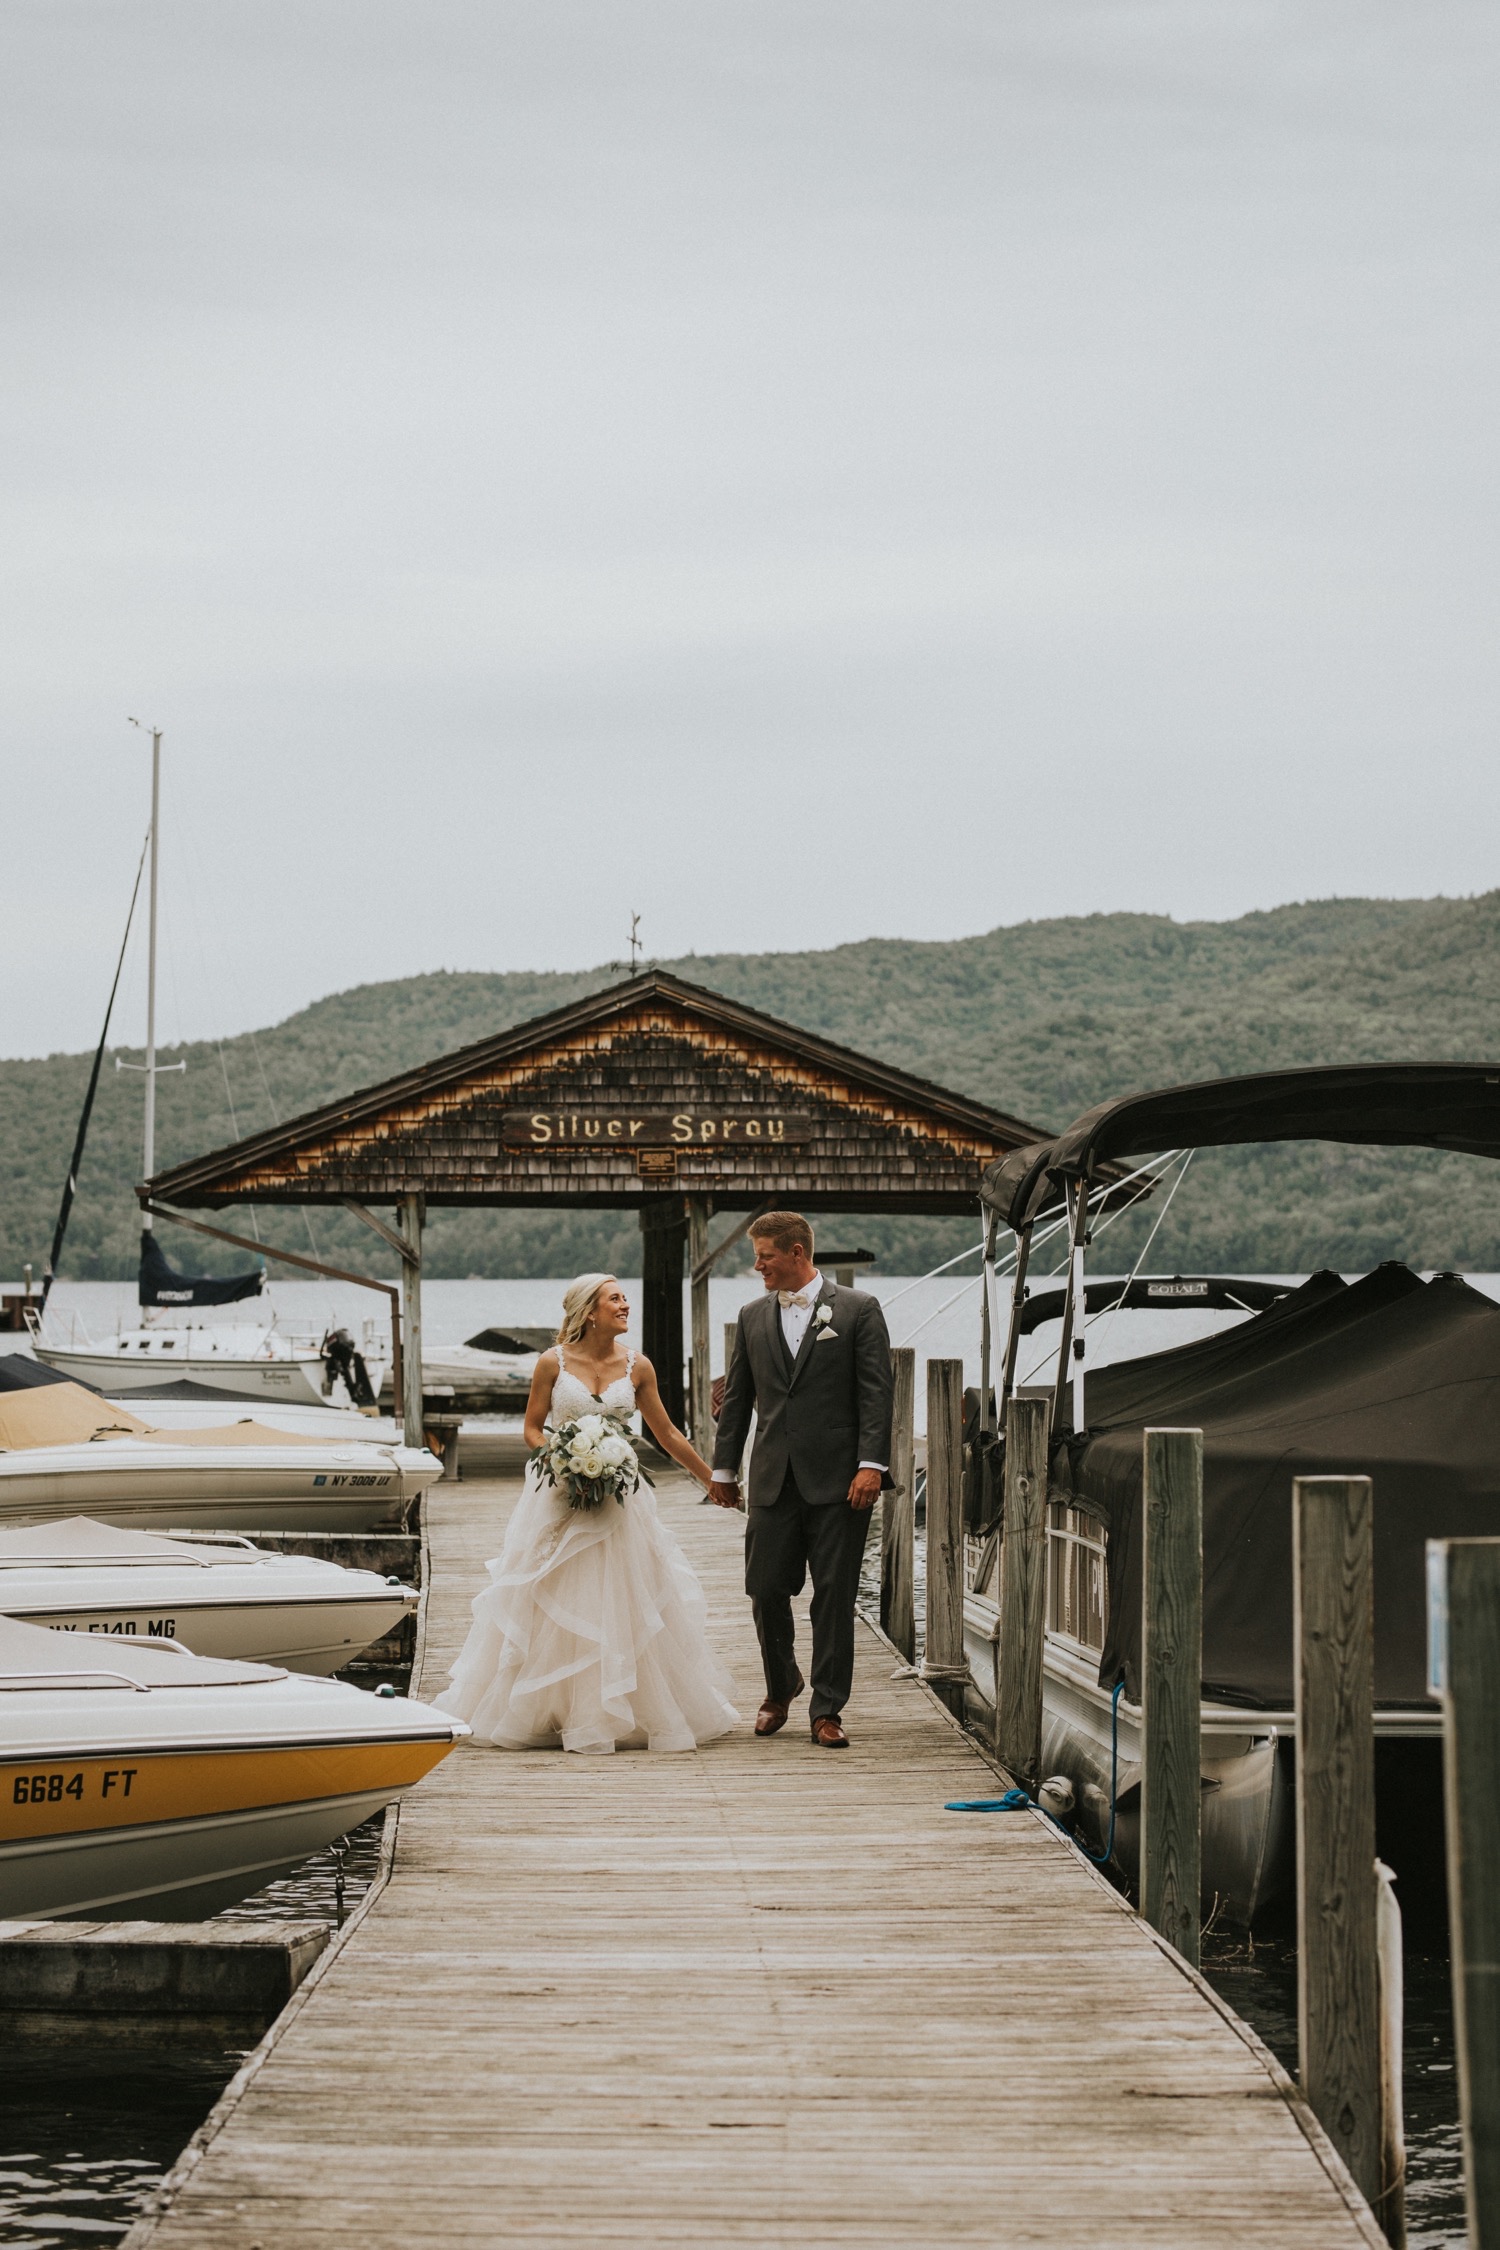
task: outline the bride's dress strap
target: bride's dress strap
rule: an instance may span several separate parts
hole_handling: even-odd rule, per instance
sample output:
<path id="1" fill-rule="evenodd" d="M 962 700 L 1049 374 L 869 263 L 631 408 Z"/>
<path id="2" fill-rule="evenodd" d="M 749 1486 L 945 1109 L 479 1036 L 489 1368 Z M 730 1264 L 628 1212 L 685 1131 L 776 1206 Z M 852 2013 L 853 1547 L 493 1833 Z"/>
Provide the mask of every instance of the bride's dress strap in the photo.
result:
<path id="1" fill-rule="evenodd" d="M 626 1353 L 627 1363 L 625 1374 L 625 1379 L 633 1384 L 633 1370 L 637 1355 L 633 1349 L 627 1347 Z"/>

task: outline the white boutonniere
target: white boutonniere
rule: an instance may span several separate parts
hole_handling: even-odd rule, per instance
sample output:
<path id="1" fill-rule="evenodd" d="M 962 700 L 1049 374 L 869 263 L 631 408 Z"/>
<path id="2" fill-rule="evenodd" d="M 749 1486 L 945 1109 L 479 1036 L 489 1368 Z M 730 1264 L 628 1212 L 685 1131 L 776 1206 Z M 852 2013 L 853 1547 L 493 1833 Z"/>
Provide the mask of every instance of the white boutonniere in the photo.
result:
<path id="1" fill-rule="evenodd" d="M 830 1306 L 824 1304 L 819 1307 L 816 1314 L 817 1341 L 836 1340 L 838 1332 L 832 1327 L 832 1314 Z"/>

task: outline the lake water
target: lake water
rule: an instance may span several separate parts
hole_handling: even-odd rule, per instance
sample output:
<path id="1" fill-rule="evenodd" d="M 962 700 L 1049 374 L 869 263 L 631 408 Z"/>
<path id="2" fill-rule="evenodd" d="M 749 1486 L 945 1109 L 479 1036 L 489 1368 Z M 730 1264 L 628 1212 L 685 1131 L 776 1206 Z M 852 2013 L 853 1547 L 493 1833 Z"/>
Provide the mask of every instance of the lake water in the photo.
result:
<path id="1" fill-rule="evenodd" d="M 978 1382 L 980 1297 L 976 1258 L 949 1274 L 922 1278 L 876 1275 L 859 1283 L 883 1301 L 893 1344 L 912 1346 L 920 1358 L 962 1358 L 968 1383 Z M 423 1333 L 428 1346 L 459 1343 L 490 1325 L 556 1326 L 565 1280 L 433 1280 L 423 1286 Z M 276 1280 L 261 1301 L 193 1315 L 206 1325 L 269 1316 L 295 1329 L 347 1326 L 357 1335 L 366 1320 L 377 1319 L 381 1336 L 388 1334 L 383 1305 L 367 1291 L 343 1284 Z M 1183 1309 L 1104 1313 L 1088 1324 L 1088 1366 L 1096 1368 L 1121 1359 L 1173 1348 L 1239 1323 L 1241 1314 Z M 48 1306 L 48 1337 L 60 1343 L 105 1338 L 139 1323 L 134 1284 L 60 1281 Z M 761 1289 L 757 1276 L 749 1274 L 710 1281 L 710 1339 L 714 1374 L 722 1373 L 723 1329 Z M 1060 1338 L 1055 1320 L 1025 1339 L 1018 1365 L 1019 1379 L 1048 1381 Z M 1471 1285 L 1500 1300 L 1500 1275 L 1469 1275 Z M 919 1369 L 916 1397 L 918 1429 L 925 1427 L 925 1382 Z M 626 1289 L 638 1303 L 639 1283 L 627 1281 Z M 1263 1277 L 1295 1283 L 1306 1276 Z M 27 1348 L 19 1337 L 9 1349 Z M 1047 1276 L 1033 1275 L 1038 1289 Z"/>

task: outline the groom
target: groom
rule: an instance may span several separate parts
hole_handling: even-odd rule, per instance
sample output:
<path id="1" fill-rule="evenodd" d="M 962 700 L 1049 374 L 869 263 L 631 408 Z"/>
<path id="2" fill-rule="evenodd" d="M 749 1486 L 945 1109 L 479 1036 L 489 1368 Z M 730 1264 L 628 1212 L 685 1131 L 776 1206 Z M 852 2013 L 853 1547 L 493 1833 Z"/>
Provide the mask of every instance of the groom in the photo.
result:
<path id="1" fill-rule="evenodd" d="M 841 1720 L 852 1682 L 856 1596 L 871 1507 L 888 1480 L 893 1390 L 888 1333 L 878 1299 L 825 1281 L 813 1263 L 813 1233 L 807 1221 L 795 1213 L 773 1212 L 758 1218 L 750 1232 L 766 1296 L 742 1309 L 723 1396 L 713 1463 L 713 1498 L 724 1507 L 740 1506 L 739 1469 L 753 1409 L 758 1430 L 750 1467 L 745 1581 L 762 1650 L 767 1693 L 754 1722 L 757 1736 L 770 1736 L 785 1726 L 791 1705 L 806 1684 L 797 1665 L 791 1604 L 810 1571 L 812 1582 L 811 1733 L 815 1744 L 833 1749 L 848 1746 Z"/>

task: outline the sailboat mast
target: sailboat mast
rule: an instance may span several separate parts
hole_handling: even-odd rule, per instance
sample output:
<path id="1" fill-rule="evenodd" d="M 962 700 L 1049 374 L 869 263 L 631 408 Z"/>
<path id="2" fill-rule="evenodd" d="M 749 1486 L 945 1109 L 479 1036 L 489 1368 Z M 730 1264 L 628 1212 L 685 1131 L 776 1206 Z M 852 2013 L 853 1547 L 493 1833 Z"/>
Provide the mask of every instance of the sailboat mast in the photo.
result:
<path id="1" fill-rule="evenodd" d="M 143 1154 L 143 1179 L 150 1180 L 154 1173 L 156 1086 L 156 995 L 158 903 L 160 745 L 162 730 L 152 728 L 152 783 L 150 833 L 148 977 Z M 149 1209 L 142 1216 L 143 1229 L 150 1232 L 154 1225 Z"/>

